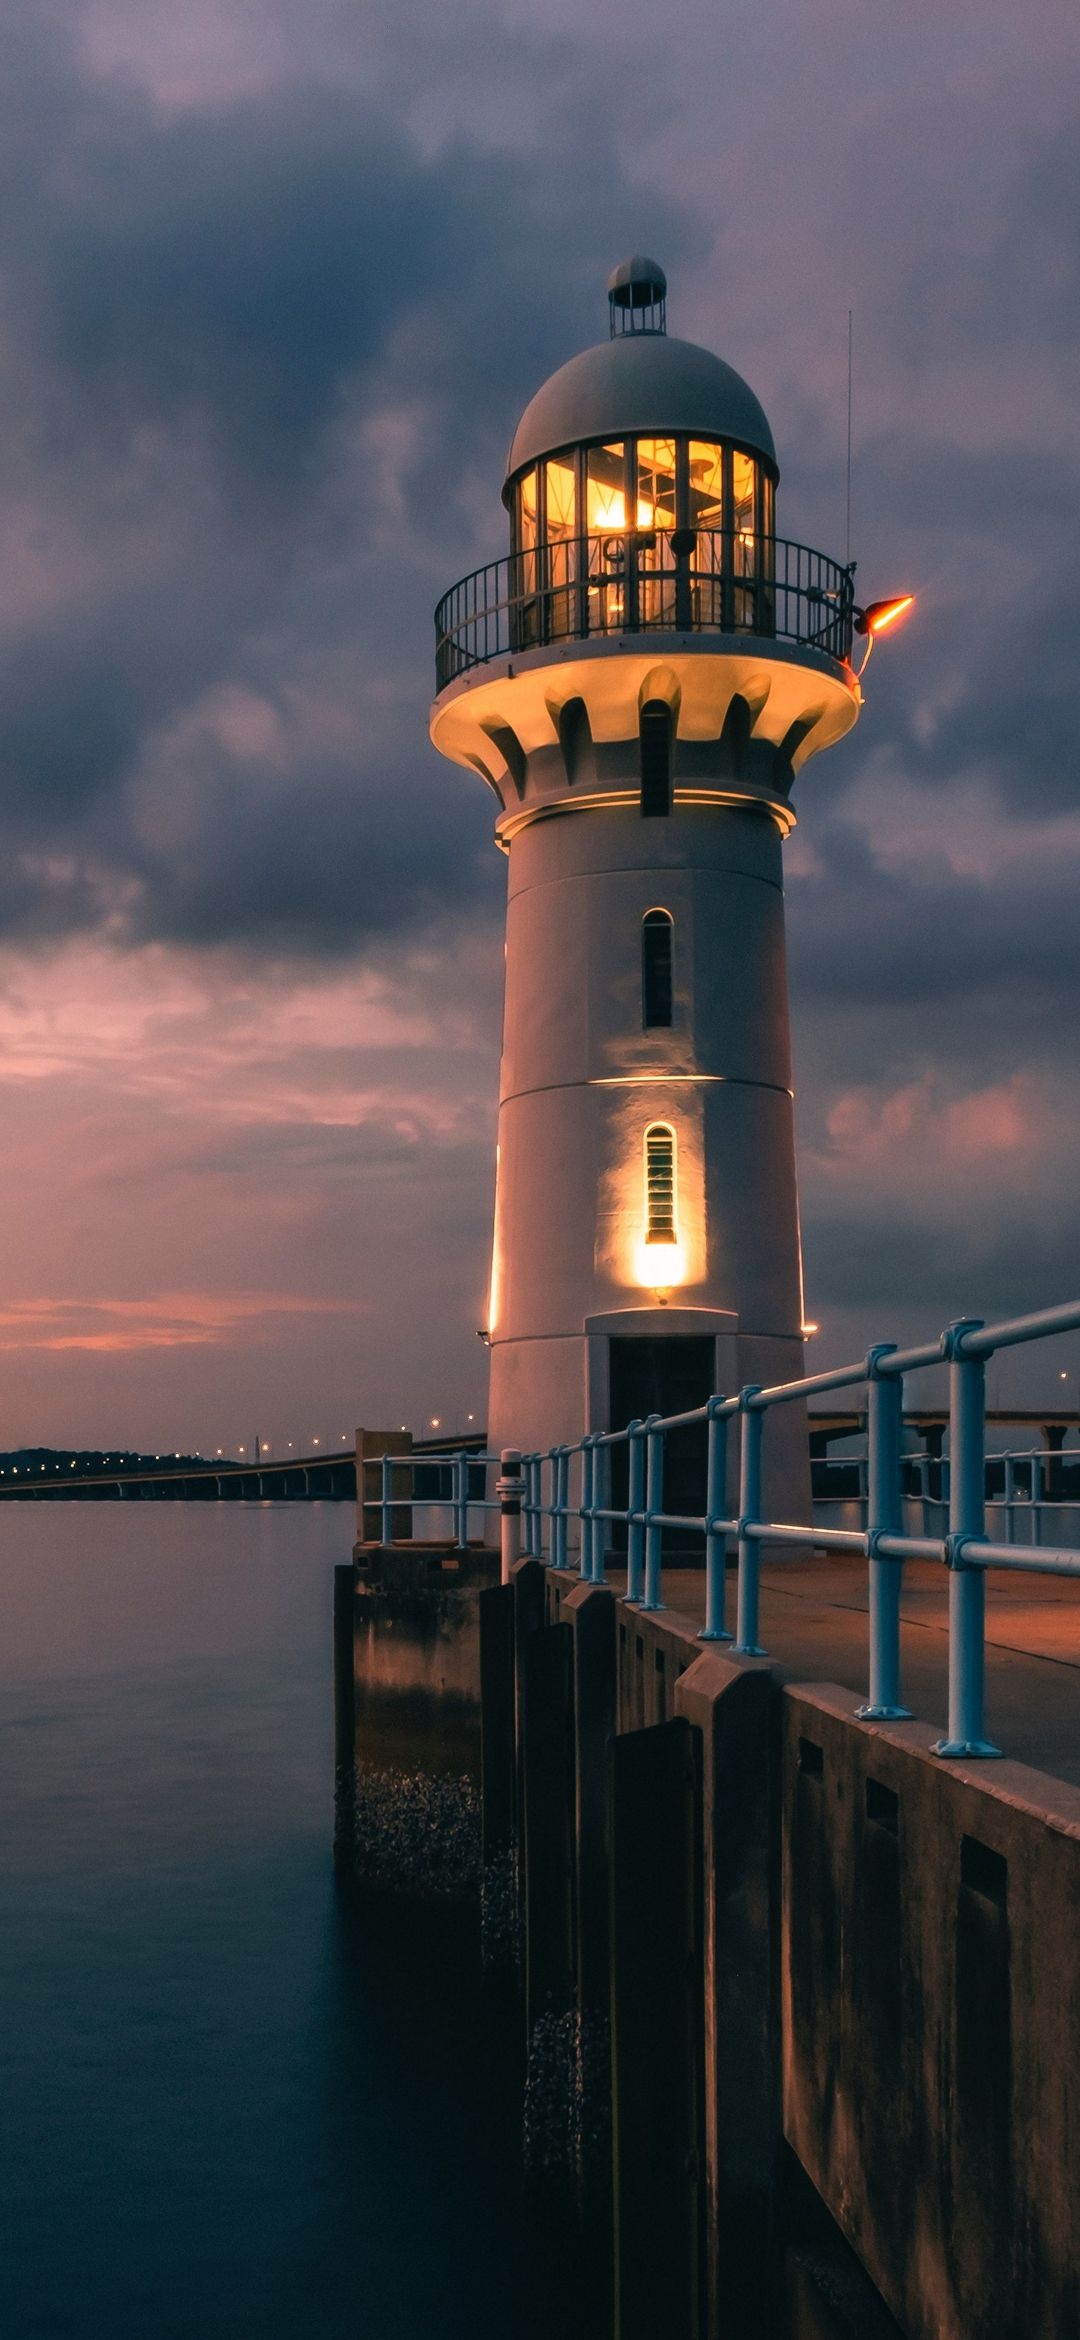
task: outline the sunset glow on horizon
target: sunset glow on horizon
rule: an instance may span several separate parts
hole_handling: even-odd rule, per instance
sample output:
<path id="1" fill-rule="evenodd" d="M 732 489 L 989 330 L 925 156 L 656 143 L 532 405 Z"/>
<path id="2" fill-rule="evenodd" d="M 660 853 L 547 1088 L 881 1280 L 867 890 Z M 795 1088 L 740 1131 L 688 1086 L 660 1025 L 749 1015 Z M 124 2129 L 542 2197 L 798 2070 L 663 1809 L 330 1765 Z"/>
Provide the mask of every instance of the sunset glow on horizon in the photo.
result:
<path id="1" fill-rule="evenodd" d="M 182 13 L 126 0 L 29 1 L 0 35 L 9 84 L 11 201 L 1 213 L 0 764 L 5 846 L 0 882 L 0 1390 L 7 1440 L 167 1449 L 304 1435 L 303 1421 L 483 1420 L 488 1356 L 476 1333 L 489 1276 L 505 873 L 483 788 L 428 745 L 433 606 L 454 579 L 507 551 L 502 459 L 517 418 L 547 372 L 607 331 L 602 291 L 613 253 L 657 250 L 669 277 L 668 331 L 719 351 L 760 393 L 777 437 L 781 534 L 844 559 L 848 310 L 854 314 L 852 542 L 859 602 L 900 581 L 920 596 L 869 669 L 873 722 L 800 777 L 785 858 L 803 1243 L 822 1371 L 877 1338 L 921 1338 L 956 1314 L 1048 1304 L 1074 1281 L 1080 842 L 1070 578 L 1076 493 L 1073 12 L 1056 0 L 1025 26 L 991 0 L 976 65 L 946 16 L 780 8 L 742 27 L 737 84 L 684 70 L 716 35 L 705 0 L 687 0 L 677 55 L 652 8 L 548 7 L 529 17 L 486 0 L 471 15 L 198 0 Z M 620 1274 L 632 1289 L 642 1219 L 636 1123 L 628 1163 Z M 691 1290 L 699 1242 L 688 1139 L 679 1231 Z"/>

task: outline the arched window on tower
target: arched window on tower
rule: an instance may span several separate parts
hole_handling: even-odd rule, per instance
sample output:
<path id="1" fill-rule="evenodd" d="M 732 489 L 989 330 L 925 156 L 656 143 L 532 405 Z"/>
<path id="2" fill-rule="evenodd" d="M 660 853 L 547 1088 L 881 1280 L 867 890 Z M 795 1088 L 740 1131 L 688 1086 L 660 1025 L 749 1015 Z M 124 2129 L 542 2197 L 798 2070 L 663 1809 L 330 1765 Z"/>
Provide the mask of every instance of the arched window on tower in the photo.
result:
<path id="1" fill-rule="evenodd" d="M 668 815 L 671 809 L 672 779 L 672 714 L 666 701 L 655 699 L 646 702 L 641 711 L 639 727 L 641 782 L 640 810 L 644 817 Z"/>
<path id="2" fill-rule="evenodd" d="M 654 909 L 647 912 L 642 922 L 641 946 L 642 954 L 642 1024 L 645 1029 L 671 1027 L 673 1020 L 673 918 L 667 910 Z"/>
<path id="3" fill-rule="evenodd" d="M 674 1131 L 668 1124 L 656 1123 L 647 1128 L 645 1135 L 645 1190 L 646 1244 L 673 1245 L 676 1241 L 676 1144 Z"/>

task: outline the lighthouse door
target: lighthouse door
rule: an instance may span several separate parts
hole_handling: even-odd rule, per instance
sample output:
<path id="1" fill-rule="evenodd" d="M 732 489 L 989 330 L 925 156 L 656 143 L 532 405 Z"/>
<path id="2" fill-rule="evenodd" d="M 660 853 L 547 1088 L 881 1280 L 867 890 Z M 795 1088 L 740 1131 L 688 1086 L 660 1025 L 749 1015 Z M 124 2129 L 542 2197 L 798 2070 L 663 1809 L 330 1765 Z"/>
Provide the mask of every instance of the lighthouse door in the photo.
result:
<path id="1" fill-rule="evenodd" d="M 617 1337 L 610 1339 L 610 1428 L 617 1429 L 653 1413 L 666 1417 L 702 1406 L 714 1390 L 716 1343 L 710 1336 Z M 668 1513 L 691 1517 L 703 1517 L 706 1497 L 707 1424 L 701 1422 L 668 1433 L 665 1438 L 663 1509 Z M 664 1557 L 704 1562 L 704 1539 L 673 1529 L 664 1531 Z M 623 1509 L 627 1503 L 628 1449 L 625 1444 L 612 1448 L 612 1509 Z M 625 1528 L 613 1533 L 613 1549 L 625 1550 Z"/>

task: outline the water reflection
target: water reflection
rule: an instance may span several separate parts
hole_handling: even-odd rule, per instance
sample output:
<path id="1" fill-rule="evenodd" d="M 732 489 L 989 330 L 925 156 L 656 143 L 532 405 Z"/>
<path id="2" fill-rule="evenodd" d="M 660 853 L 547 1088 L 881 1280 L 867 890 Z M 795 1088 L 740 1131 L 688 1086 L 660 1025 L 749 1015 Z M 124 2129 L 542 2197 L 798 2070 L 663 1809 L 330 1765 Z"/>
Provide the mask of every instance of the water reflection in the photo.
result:
<path id="1" fill-rule="evenodd" d="M 523 2202 L 519 2174 L 521 2078 L 510 2011 L 483 1993 L 472 1924 L 341 1905 L 331 1884 L 331 1576 L 352 1527 L 344 1506 L 2 1508 L 0 1512 L 0 1701 L 4 1794 L 0 1872 L 0 2096 L 6 2237 L 0 2270 L 0 2330 L 25 2340 L 411 2340 L 605 2340 L 607 2268 L 575 2256 L 567 2218 Z M 792 2308 L 784 2340 L 873 2340 L 859 2285 L 855 2321 L 838 2314 L 836 2256 L 799 2230 L 788 2258 Z"/>
<path id="2" fill-rule="evenodd" d="M 574 2302 L 552 2280 L 556 2255 L 535 2252 L 516 2192 L 516 2079 L 481 1995 L 475 1946 L 460 1929 L 361 1918 L 338 1907 L 331 1885 L 330 1572 L 350 1529 L 342 1508 L 73 1507 L 0 1513 L 0 1634 L 5 1796 L 0 1922 L 0 1990 L 6 2017 L 0 2072 L 8 2240 L 0 2283 L 0 2323 L 21 2340 L 230 2340 L 312 2335 L 312 2340 L 473 2340 L 477 2331 L 574 2334 Z"/>

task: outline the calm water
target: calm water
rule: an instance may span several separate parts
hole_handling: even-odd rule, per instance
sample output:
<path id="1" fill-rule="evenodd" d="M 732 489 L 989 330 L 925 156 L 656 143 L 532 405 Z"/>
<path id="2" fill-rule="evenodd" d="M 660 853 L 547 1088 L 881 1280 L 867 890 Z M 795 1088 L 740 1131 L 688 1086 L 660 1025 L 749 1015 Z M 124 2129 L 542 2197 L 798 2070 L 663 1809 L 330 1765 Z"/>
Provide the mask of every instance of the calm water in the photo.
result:
<path id="1" fill-rule="evenodd" d="M 343 1913 L 331 1882 L 331 1569 L 348 1552 L 352 1515 L 346 1506 L 102 1506 L 0 1507 L 0 1757 L 3 1767 L 0 1880 L 0 2136 L 2 2140 L 0 2327 L 7 2340 L 403 2340 L 530 2339 L 578 2331 L 573 2303 L 552 2290 L 563 2257 L 527 2227 L 517 2184 L 517 2075 L 509 2066 L 510 2028 L 483 2006 L 473 1941 L 446 1926 Z"/>

